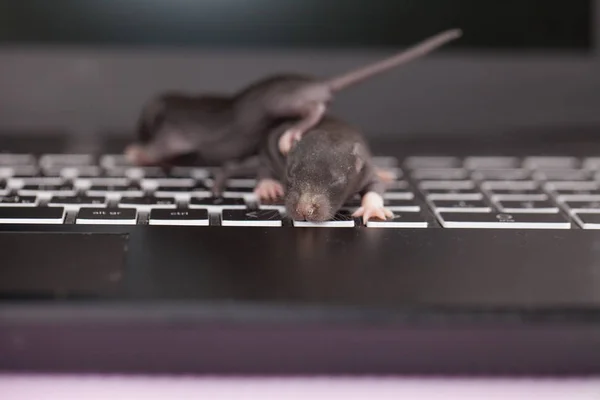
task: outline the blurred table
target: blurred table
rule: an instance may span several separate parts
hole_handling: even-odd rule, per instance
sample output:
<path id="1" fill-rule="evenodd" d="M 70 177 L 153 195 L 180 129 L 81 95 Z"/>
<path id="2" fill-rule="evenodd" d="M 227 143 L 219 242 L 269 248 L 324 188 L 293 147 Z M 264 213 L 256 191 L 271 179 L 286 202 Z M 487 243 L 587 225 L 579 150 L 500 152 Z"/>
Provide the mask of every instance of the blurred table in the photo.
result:
<path id="1" fill-rule="evenodd" d="M 529 400 L 533 399 L 554 400 L 558 399 L 581 400 L 600 400 L 600 379 L 568 379 L 564 380 L 542 379 L 427 379 L 405 378 L 233 378 L 153 377 L 85 376 L 46 376 L 0 375 L 0 399 L 5 400 L 59 400 L 142 399 L 146 400 L 171 399 L 185 400 L 190 399 L 259 399 L 263 400 L 276 399 L 370 399 L 384 400 L 388 399 L 467 400 Z"/>

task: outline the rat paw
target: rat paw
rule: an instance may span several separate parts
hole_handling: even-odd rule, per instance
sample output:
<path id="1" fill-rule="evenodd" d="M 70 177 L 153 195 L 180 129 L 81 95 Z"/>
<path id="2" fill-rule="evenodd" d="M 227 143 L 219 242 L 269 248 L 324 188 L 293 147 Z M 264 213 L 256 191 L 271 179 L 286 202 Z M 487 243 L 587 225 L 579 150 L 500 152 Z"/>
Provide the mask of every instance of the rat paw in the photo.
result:
<path id="1" fill-rule="evenodd" d="M 362 217 L 364 225 L 368 221 L 374 217 L 384 220 L 393 218 L 394 216 L 393 212 L 386 208 L 382 206 L 363 206 L 358 209 L 351 215 L 354 217 Z"/>
<path id="2" fill-rule="evenodd" d="M 362 217 L 364 225 L 368 221 L 373 217 L 378 218 L 382 220 L 386 220 L 388 218 L 393 218 L 394 216 L 393 212 L 388 209 L 384 206 L 383 198 L 378 194 L 374 192 L 368 192 L 362 199 L 361 203 L 361 207 L 355 211 L 352 215 L 354 217 Z"/>
<path id="3" fill-rule="evenodd" d="M 298 129 L 291 128 L 284 133 L 280 138 L 279 143 L 279 148 L 280 152 L 284 155 L 288 154 L 292 147 L 294 143 L 300 139 L 302 135 L 302 131 Z"/>
<path id="4" fill-rule="evenodd" d="M 127 146 L 124 152 L 125 157 L 128 162 L 134 165 L 141 165 L 145 164 L 146 156 L 144 150 L 139 145 L 134 144 Z"/>
<path id="5" fill-rule="evenodd" d="M 283 187 L 278 181 L 270 179 L 261 179 L 258 183 L 254 191 L 258 198 L 262 200 L 274 200 L 283 197 L 284 193 Z"/>

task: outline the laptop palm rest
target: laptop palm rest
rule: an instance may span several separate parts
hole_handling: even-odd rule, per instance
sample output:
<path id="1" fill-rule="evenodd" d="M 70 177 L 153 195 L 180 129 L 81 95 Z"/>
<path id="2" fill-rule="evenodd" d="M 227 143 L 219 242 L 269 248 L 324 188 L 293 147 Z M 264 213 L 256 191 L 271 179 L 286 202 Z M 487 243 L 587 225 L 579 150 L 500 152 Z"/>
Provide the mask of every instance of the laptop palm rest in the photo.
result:
<path id="1" fill-rule="evenodd" d="M 0 247 L 2 255 L 0 265 L 0 296 L 6 298 L 26 298 L 39 299 L 73 297 L 83 297 L 88 298 L 109 296 L 117 293 L 123 280 L 129 238 L 127 234 L 87 233 L 40 233 L 0 232 Z"/>

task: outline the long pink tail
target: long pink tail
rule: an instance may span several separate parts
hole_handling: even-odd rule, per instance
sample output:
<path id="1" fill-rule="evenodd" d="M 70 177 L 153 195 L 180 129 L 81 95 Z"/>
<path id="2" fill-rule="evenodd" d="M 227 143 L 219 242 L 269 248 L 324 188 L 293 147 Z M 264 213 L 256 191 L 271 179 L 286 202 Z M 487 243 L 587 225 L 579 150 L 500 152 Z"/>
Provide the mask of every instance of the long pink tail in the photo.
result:
<path id="1" fill-rule="evenodd" d="M 462 36 L 462 30 L 458 29 L 452 29 L 438 34 L 427 39 L 396 55 L 389 58 L 359 69 L 331 79 L 327 83 L 332 91 L 338 91 L 352 85 L 356 84 L 373 76 L 420 58 L 451 41 L 458 39 Z"/>

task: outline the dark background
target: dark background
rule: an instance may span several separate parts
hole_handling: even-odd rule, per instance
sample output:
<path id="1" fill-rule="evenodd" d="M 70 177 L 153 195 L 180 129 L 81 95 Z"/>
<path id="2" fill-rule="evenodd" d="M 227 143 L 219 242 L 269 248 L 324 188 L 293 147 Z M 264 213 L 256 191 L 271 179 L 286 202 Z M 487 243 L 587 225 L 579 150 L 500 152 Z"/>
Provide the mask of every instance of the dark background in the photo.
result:
<path id="1" fill-rule="evenodd" d="M 268 47 L 291 48 L 330 48 L 393 47 L 406 46 L 433 32 L 459 26 L 467 32 L 465 38 L 451 46 L 469 49 L 590 49 L 591 1 L 583 0 L 291 0 L 254 0 L 250 1 L 214 0 L 25 0 L 15 1 L 5 0 L 0 2 L 0 41 L 4 43 L 36 43 L 124 46 L 190 46 L 206 48 L 253 48 Z"/>
<path id="2" fill-rule="evenodd" d="M 567 136 L 582 129 L 600 133 L 600 62 L 597 49 L 600 0 L 186 0 L 0 0 L 0 136 L 48 135 L 59 131 L 74 136 L 73 151 L 86 150 L 109 137 L 128 142 L 143 102 L 163 89 L 193 92 L 232 92 L 257 79 L 274 72 L 299 72 L 322 76 L 336 75 L 391 54 L 440 31 L 457 26 L 465 31 L 463 39 L 417 62 L 388 73 L 340 94 L 331 108 L 335 113 L 362 127 L 369 137 L 388 139 L 407 136 L 470 135 L 474 137 L 505 135 L 518 137 L 552 131 Z"/>

